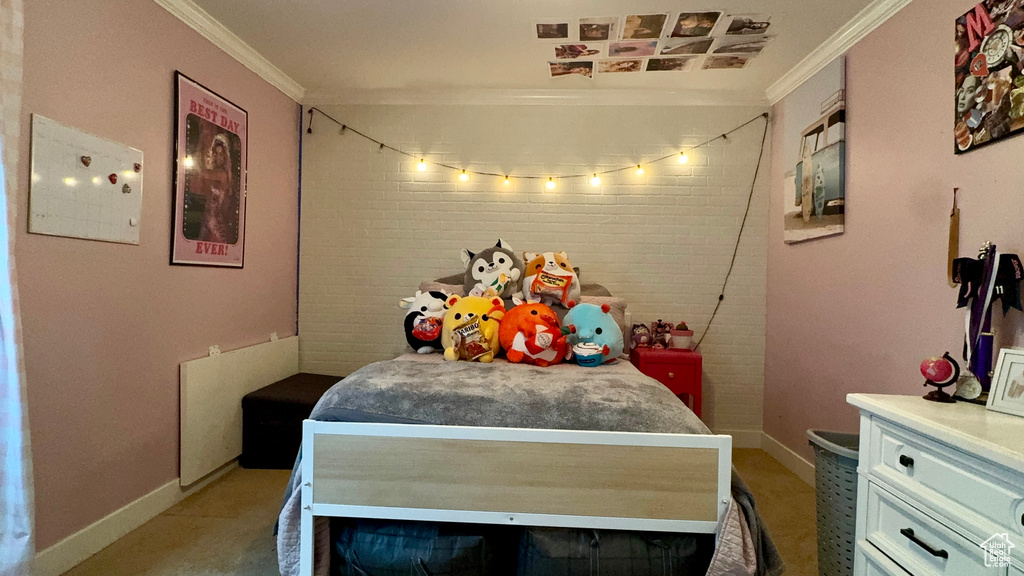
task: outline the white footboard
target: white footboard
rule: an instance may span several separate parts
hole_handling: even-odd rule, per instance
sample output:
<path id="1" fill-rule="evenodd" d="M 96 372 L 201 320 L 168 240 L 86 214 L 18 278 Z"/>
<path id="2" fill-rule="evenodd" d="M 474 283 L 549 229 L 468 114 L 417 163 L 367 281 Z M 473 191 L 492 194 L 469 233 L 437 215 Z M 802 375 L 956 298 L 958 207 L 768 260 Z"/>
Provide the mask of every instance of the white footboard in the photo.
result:
<path id="1" fill-rule="evenodd" d="M 693 533 L 717 533 L 730 501 L 732 437 L 719 435 L 696 435 L 324 422 L 306 420 L 304 426 L 302 469 L 301 574 L 313 574 L 313 516 L 322 516 Z"/>

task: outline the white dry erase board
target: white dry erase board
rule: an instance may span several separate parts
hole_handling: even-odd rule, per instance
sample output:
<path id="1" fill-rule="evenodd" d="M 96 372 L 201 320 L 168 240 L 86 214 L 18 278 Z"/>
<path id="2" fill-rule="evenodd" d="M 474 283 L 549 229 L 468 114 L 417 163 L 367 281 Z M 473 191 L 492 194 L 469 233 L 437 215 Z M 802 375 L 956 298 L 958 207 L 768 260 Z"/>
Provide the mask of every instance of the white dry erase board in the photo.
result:
<path id="1" fill-rule="evenodd" d="M 143 187 L 143 155 L 141 151 L 70 128 L 37 114 L 32 114 L 31 172 L 29 194 L 29 233 L 36 233 L 138 245 Z"/>

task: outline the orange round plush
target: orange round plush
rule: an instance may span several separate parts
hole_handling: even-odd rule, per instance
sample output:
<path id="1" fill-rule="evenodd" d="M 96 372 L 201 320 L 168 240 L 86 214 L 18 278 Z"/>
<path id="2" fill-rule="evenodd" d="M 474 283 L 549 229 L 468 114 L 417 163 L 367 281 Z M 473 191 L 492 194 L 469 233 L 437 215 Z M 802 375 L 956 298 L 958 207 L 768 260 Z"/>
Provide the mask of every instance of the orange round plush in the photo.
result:
<path id="1" fill-rule="evenodd" d="M 566 355 L 568 344 L 560 328 L 557 315 L 550 307 L 539 303 L 521 303 L 507 311 L 499 328 L 499 342 L 506 351 L 506 356 L 509 362 L 533 364 L 544 367 L 561 362 Z"/>

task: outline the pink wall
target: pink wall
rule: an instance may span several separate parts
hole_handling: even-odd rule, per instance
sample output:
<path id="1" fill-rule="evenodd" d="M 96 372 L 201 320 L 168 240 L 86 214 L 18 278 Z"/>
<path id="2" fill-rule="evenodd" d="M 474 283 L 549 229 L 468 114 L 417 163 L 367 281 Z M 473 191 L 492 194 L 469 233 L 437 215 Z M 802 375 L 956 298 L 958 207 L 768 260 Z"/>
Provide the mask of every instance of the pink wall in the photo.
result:
<path id="1" fill-rule="evenodd" d="M 848 172 L 846 234 L 788 247 L 782 239 L 782 142 L 773 143 L 768 269 L 766 366 L 764 431 L 810 459 L 805 433 L 806 428 L 857 431 L 857 413 L 844 399 L 851 392 L 924 394 L 918 366 L 922 358 L 949 351 L 959 358 L 962 342 L 963 312 L 955 310 L 956 291 L 946 285 L 947 234 L 953 187 L 961 187 L 961 255 L 974 257 L 981 242 L 989 238 L 1004 251 L 1024 253 L 1024 206 L 1019 166 L 1024 155 L 1024 138 L 1016 137 L 961 156 L 953 154 L 953 21 L 971 6 L 971 2 L 938 0 L 912 3 L 849 51 L 847 65 L 847 105 Z M 1021 322 L 1020 312 L 1010 311 L 1007 333 Z M 776 139 L 786 120 L 775 106 Z M 1018 333 L 1004 336 L 1004 345 L 1022 341 Z"/>
<path id="2" fill-rule="evenodd" d="M 295 334 L 296 303 L 298 107 L 290 99 L 225 54 L 153 2 L 130 0 L 34 0 L 25 3 L 25 62 L 20 182 L 28 183 L 30 113 L 37 113 L 83 130 L 143 150 L 146 164 L 140 246 L 132 246 L 27 234 L 27 185 L 18 190 L 20 222 L 16 240 L 35 475 L 38 549 L 42 549 L 178 477 L 178 363 L 204 355 L 211 344 L 228 350 L 267 340 L 273 330 L 284 336 Z M 172 197 L 174 74 L 176 68 L 249 111 L 249 162 L 245 269 L 168 266 Z"/>

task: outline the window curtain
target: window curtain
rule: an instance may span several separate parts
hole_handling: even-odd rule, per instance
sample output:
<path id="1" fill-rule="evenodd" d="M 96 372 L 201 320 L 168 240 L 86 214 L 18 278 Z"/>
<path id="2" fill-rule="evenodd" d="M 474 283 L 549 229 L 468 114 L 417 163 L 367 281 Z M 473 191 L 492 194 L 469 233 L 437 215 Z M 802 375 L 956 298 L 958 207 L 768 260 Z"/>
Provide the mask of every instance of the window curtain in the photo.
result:
<path id="1" fill-rule="evenodd" d="M 17 217 L 18 170 L 24 24 L 22 0 L 0 0 L 0 153 L 2 176 L 0 180 L 0 212 L 0 287 L 0 576 L 26 575 L 30 573 L 30 564 L 34 554 L 32 472 L 20 325 L 14 256 L 14 245 Z"/>

